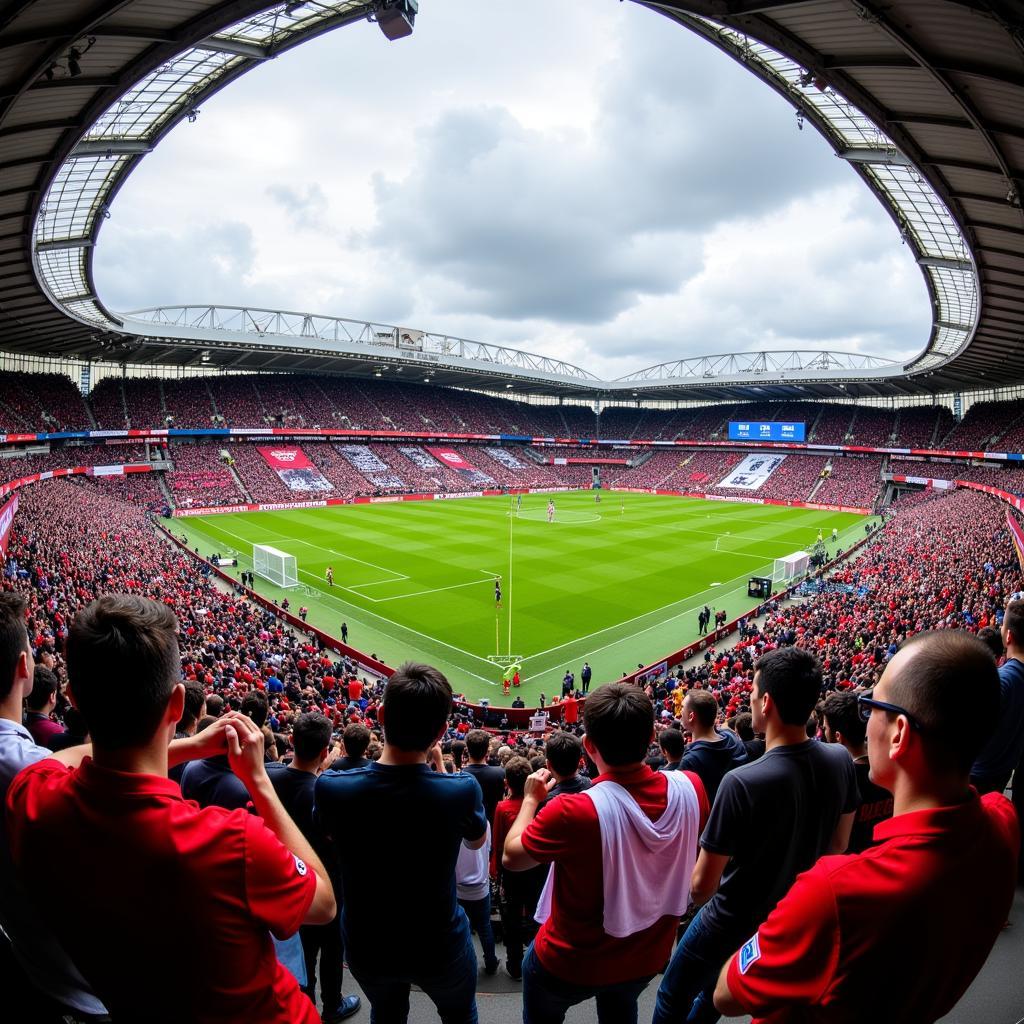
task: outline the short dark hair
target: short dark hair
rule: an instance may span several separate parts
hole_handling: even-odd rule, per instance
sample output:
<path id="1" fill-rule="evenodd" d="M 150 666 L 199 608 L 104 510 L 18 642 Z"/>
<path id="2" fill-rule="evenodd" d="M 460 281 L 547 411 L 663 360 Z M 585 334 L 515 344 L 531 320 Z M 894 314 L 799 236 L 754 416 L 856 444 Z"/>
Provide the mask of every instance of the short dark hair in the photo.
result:
<path id="1" fill-rule="evenodd" d="M 361 723 L 350 723 L 345 729 L 341 738 L 347 755 L 354 758 L 363 756 L 369 745 L 371 737 L 369 729 Z"/>
<path id="2" fill-rule="evenodd" d="M 490 735 L 485 730 L 479 729 L 475 729 L 468 732 L 465 737 L 466 748 L 470 758 L 476 761 L 486 757 L 490 744 Z"/>
<path id="3" fill-rule="evenodd" d="M 14 675 L 20 656 L 29 651 L 30 647 L 25 618 L 27 605 L 23 596 L 13 592 L 2 592 L 0 596 L 0 699 L 6 699 L 13 687 Z"/>
<path id="4" fill-rule="evenodd" d="M 820 665 L 817 658 L 811 652 L 795 647 L 784 647 L 767 652 L 755 664 L 755 680 L 760 694 L 771 696 L 783 724 L 804 727 L 811 716 L 820 694 L 823 680 Z"/>
<path id="5" fill-rule="evenodd" d="M 559 776 L 569 776 L 575 774 L 578 770 L 583 751 L 580 739 L 575 735 L 562 731 L 554 732 L 548 739 L 545 748 L 547 761 L 550 763 L 552 771 Z"/>
<path id="6" fill-rule="evenodd" d="M 684 699 L 689 701 L 690 708 L 703 728 L 709 728 L 714 726 L 719 712 L 719 705 L 714 695 L 705 690 L 691 690 Z"/>
<path id="7" fill-rule="evenodd" d="M 223 714 L 225 702 L 223 697 L 219 694 L 209 694 L 206 698 L 206 708 L 209 717 L 218 718 Z"/>
<path id="8" fill-rule="evenodd" d="M 266 723 L 269 715 L 269 699 L 263 691 L 255 690 L 246 694 L 241 703 L 241 712 L 252 720 L 261 730 Z"/>
<path id="9" fill-rule="evenodd" d="M 1001 686 L 997 667 L 990 649 L 973 634 L 960 630 L 942 630 L 919 633 L 905 642 L 900 649 L 919 648 L 910 666 L 894 676 L 887 690 L 887 701 L 905 708 L 922 727 L 921 736 L 929 762 L 936 771 L 967 774 L 993 732 L 1000 705 Z"/>
<path id="10" fill-rule="evenodd" d="M 977 634 L 978 638 L 984 642 L 990 649 L 996 659 L 1001 658 L 1005 652 L 1005 647 L 999 629 L 991 626 L 986 626 L 979 630 Z"/>
<path id="11" fill-rule="evenodd" d="M 39 712 L 52 698 L 59 688 L 59 682 L 55 674 L 47 667 L 37 664 L 34 669 L 32 689 L 27 699 L 27 705 L 30 710 Z"/>
<path id="12" fill-rule="evenodd" d="M 1019 646 L 1024 645 L 1024 599 L 1018 598 L 1010 601 L 1005 607 L 1002 625 L 1008 632 L 1013 634 L 1015 644 Z"/>
<path id="13" fill-rule="evenodd" d="M 662 731 L 658 737 L 658 743 L 663 752 L 673 761 L 679 760 L 683 754 L 684 746 L 684 739 L 681 730 L 670 728 Z"/>
<path id="14" fill-rule="evenodd" d="M 67 641 L 68 672 L 73 697 L 84 717 L 95 745 L 115 749 L 143 745 L 153 737 L 181 674 L 176 617 L 166 604 L 135 595 L 104 595 L 79 611 L 72 622 Z"/>
<path id="15" fill-rule="evenodd" d="M 385 688 L 382 704 L 385 741 L 401 750 L 413 752 L 428 750 L 441 733 L 452 707 L 452 690 L 445 676 L 436 668 L 423 664 L 406 662 L 390 677 Z"/>
<path id="16" fill-rule="evenodd" d="M 752 716 L 750 712 L 742 712 L 737 714 L 734 720 L 734 729 L 739 738 L 745 742 L 752 741 L 755 737 L 752 725 Z"/>
<path id="17" fill-rule="evenodd" d="M 330 744 L 332 729 L 330 721 L 323 715 L 317 712 L 308 712 L 300 715 L 296 721 L 292 733 L 292 740 L 295 756 L 307 761 L 315 757 Z"/>
<path id="18" fill-rule="evenodd" d="M 613 683 L 603 685 L 589 694 L 584 711 L 584 726 L 587 735 L 606 763 L 612 766 L 627 765 L 642 761 L 646 755 L 652 736 L 654 721 L 654 708 L 650 699 L 642 689 L 630 683 Z"/>
<path id="19" fill-rule="evenodd" d="M 513 798 L 523 797 L 526 779 L 533 771 L 530 761 L 526 757 L 517 755 L 509 759 L 505 766 L 505 776 L 509 791 Z"/>
<path id="20" fill-rule="evenodd" d="M 851 691 L 838 691 L 830 694 L 825 700 L 823 712 L 826 723 L 833 732 L 838 732 L 853 745 L 860 746 L 866 741 L 866 722 L 860 717 L 856 694 Z"/>
<path id="21" fill-rule="evenodd" d="M 179 728 L 184 729 L 197 722 L 206 702 L 206 695 L 203 686 L 195 680 L 187 680 L 185 684 L 185 697 L 182 715 L 179 721 Z"/>

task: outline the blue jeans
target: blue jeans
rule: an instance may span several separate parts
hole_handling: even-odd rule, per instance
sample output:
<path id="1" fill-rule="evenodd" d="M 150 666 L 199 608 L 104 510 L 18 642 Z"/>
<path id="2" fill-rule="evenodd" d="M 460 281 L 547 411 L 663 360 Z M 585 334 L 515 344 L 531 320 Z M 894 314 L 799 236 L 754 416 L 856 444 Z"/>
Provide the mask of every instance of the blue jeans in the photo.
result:
<path id="1" fill-rule="evenodd" d="M 455 953 L 445 968 L 421 972 L 413 971 L 400 975 L 388 974 L 386 970 L 376 969 L 370 974 L 350 959 L 348 966 L 371 1004 L 370 1024 L 406 1024 L 409 1013 L 409 997 L 412 984 L 416 984 L 434 1003 L 442 1024 L 479 1024 L 475 999 L 477 972 L 476 954 L 471 941 L 467 939 L 463 947 Z"/>
<path id="2" fill-rule="evenodd" d="M 496 968 L 498 963 L 495 947 L 495 940 L 491 920 L 491 901 L 489 891 L 481 900 L 470 900 L 458 899 L 459 904 L 466 913 L 471 928 L 480 938 L 484 959 L 485 968 Z"/>
<path id="3" fill-rule="evenodd" d="M 691 922 L 677 946 L 657 993 L 653 1024 L 713 1024 L 722 1016 L 713 1006 L 713 994 L 721 968 L 744 940 L 736 941 L 732 934 L 726 934 L 707 926 L 703 920 L 706 908 L 702 908 Z"/>
<path id="4" fill-rule="evenodd" d="M 564 981 L 544 969 L 536 955 L 532 942 L 522 962 L 523 998 L 523 1024 L 562 1024 L 569 1008 L 592 998 L 596 999 L 596 1018 L 599 1024 L 636 1024 L 638 1017 L 637 1003 L 640 995 L 648 985 L 653 975 L 624 982 L 602 986 L 585 986 Z"/>

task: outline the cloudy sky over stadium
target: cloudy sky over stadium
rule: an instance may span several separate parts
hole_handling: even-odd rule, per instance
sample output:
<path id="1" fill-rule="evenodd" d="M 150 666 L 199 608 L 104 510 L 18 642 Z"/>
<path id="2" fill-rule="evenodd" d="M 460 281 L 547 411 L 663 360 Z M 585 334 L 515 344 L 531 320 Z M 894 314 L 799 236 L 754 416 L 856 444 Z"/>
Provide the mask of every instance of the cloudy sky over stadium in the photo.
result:
<path id="1" fill-rule="evenodd" d="M 619 0 L 522 0 L 495 6 L 474 0 L 424 0 L 413 37 L 391 44 L 368 22 L 339 30 L 267 63 L 204 104 L 196 123 L 179 126 L 141 165 L 114 203 L 95 256 L 99 292 L 114 310 L 182 303 L 246 304 L 363 318 L 515 346 L 564 358 L 608 377 L 685 355 L 793 347 L 848 349 L 896 357 L 917 353 L 926 341 L 930 313 L 922 277 L 892 223 L 857 177 L 809 126 L 798 132 L 793 109 L 727 57 L 655 13 Z"/>

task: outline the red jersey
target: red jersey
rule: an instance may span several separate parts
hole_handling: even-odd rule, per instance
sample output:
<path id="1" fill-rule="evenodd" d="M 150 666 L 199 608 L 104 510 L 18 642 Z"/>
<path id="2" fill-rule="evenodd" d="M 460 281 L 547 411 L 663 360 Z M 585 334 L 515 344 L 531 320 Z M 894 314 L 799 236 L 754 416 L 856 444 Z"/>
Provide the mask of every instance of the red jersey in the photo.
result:
<path id="1" fill-rule="evenodd" d="M 858 855 L 824 857 L 798 878 L 761 927 L 729 963 L 728 988 L 748 1013 L 767 1024 L 851 1024 L 877 1018 L 882 1005 L 884 1019 L 926 1024 L 946 1015 L 963 995 L 983 965 L 1010 912 L 1015 886 L 1019 830 L 1013 805 L 1003 795 L 974 793 L 964 804 L 904 814 L 882 822 L 873 830 L 877 845 Z"/>
<path id="2" fill-rule="evenodd" d="M 596 806 L 586 794 L 562 794 L 546 804 L 521 836 L 525 852 L 538 863 L 558 863 L 553 890 L 550 916 L 537 933 L 534 950 L 544 968 L 559 978 L 580 985 L 606 985 L 653 975 L 667 964 L 680 918 L 668 914 L 647 929 L 626 938 L 615 938 L 603 931 L 604 899 L 601 832 Z M 599 776 L 594 784 L 610 779 L 626 788 L 650 820 L 657 820 L 666 810 L 668 782 L 664 774 L 645 766 L 629 774 L 615 772 Z M 695 774 L 686 771 L 699 800 L 701 832 L 707 820 L 709 806 L 704 786 Z"/>
<path id="3" fill-rule="evenodd" d="M 207 1024 L 241 1021 L 254 1024 L 319 1024 L 320 1015 L 276 957 L 270 933 L 284 939 L 299 930 L 317 888 L 314 872 L 284 847 L 261 819 L 242 810 L 204 809 L 182 797 L 177 783 L 157 776 L 125 773 L 99 767 L 88 757 L 77 771 L 51 759 L 24 768 L 9 787 L 7 824 L 13 861 L 35 895 L 41 917 L 51 923 L 59 941 L 116 1019 Z M 52 884 L 69 866 L 78 883 L 69 887 Z M 187 979 L 180 972 L 183 956 L 188 964 Z"/>

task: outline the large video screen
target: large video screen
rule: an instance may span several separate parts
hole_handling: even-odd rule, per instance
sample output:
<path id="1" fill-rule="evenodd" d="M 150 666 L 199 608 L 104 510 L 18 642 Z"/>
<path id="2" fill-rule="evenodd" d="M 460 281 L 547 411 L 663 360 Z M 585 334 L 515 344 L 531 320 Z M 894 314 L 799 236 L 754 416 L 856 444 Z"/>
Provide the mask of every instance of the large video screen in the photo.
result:
<path id="1" fill-rule="evenodd" d="M 737 421 L 729 423 L 729 440 L 786 441 L 801 442 L 805 441 L 805 423 L 771 422 L 752 422 Z"/>

